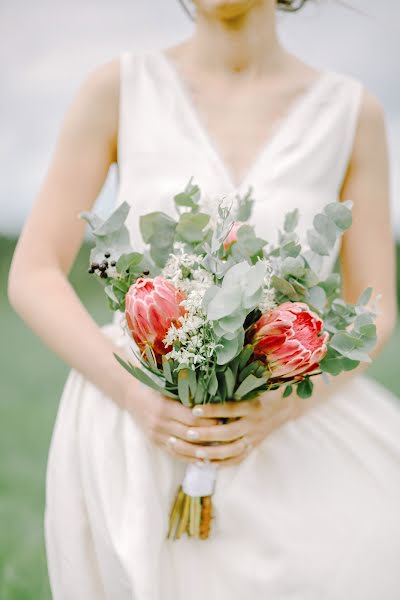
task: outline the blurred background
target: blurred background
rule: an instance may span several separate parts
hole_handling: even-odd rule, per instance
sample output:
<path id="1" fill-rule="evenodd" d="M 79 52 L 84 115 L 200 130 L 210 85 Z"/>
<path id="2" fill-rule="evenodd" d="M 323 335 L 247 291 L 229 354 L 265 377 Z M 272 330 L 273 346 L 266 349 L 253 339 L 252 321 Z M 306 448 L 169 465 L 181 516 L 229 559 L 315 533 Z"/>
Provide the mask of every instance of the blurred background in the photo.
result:
<path id="1" fill-rule="evenodd" d="M 118 55 L 123 51 L 172 45 L 190 33 L 192 25 L 175 0 L 35 0 L 0 0 L 0 76 L 2 83 L 0 109 L 0 452 L 0 600 L 45 600 L 50 598 L 43 542 L 43 518 L 46 458 L 59 399 L 68 370 L 15 316 L 7 303 L 6 292 L 7 272 L 19 232 L 34 200 L 50 159 L 63 115 L 81 83 L 93 67 Z M 338 1 L 319 0 L 297 15 L 279 15 L 279 24 L 282 37 L 289 48 L 311 64 L 351 74 L 360 79 L 385 105 L 392 166 L 393 230 L 400 241 L 400 88 L 398 84 L 400 65 L 398 42 L 400 31 L 400 3 L 396 0 L 348 0 L 351 10 Z M 100 287 L 86 275 L 89 248 L 85 243 L 71 275 L 72 282 L 86 306 L 100 324 L 107 323 L 109 316 Z M 400 397 L 400 382 L 397 375 L 400 332 L 398 328 L 391 342 L 369 373 Z M 117 187 L 113 169 L 98 200 L 97 209 L 104 214 L 111 209 Z"/>

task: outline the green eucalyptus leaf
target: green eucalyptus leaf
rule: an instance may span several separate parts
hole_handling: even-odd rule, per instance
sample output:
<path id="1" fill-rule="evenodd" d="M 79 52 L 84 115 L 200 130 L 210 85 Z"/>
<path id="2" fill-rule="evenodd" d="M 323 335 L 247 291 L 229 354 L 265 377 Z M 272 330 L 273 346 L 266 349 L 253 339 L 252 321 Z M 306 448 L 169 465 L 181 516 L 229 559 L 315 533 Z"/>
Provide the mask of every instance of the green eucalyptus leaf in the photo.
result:
<path id="1" fill-rule="evenodd" d="M 285 398 L 289 397 L 292 394 L 293 390 L 293 386 L 291 385 L 287 385 L 284 390 L 282 397 Z"/>
<path id="2" fill-rule="evenodd" d="M 224 317 L 218 320 L 218 324 L 220 329 L 221 330 L 225 333 L 232 333 L 237 332 L 238 329 L 243 327 L 244 322 L 246 317 L 246 312 L 241 310 L 237 310 L 232 314 L 226 317 Z"/>
<path id="3" fill-rule="evenodd" d="M 332 273 L 326 280 L 319 282 L 319 286 L 323 288 L 328 298 L 334 297 L 339 293 L 340 289 L 340 275 L 337 273 Z"/>
<path id="4" fill-rule="evenodd" d="M 204 230 L 208 223 L 210 218 L 206 213 L 199 213 L 195 214 L 191 213 L 183 213 L 180 218 L 175 232 L 186 242 L 192 244 L 197 242 L 201 242 L 204 238 Z"/>
<path id="5" fill-rule="evenodd" d="M 94 234 L 98 236 L 105 237 L 119 230 L 123 227 L 131 207 L 127 202 L 122 202 L 105 221 L 93 213 L 85 212 L 80 213 L 80 217 L 87 222 L 94 230 Z"/>
<path id="6" fill-rule="evenodd" d="M 327 299 L 326 293 L 323 288 L 319 286 L 314 287 L 309 289 L 307 295 L 306 293 L 306 298 L 307 302 L 319 312 L 322 313 L 326 305 Z"/>
<path id="7" fill-rule="evenodd" d="M 252 192 L 252 188 L 250 187 L 247 192 L 244 196 L 237 196 L 237 207 L 235 216 L 235 220 L 241 222 L 245 222 L 249 220 L 251 216 L 254 201 L 251 197 Z"/>
<path id="8" fill-rule="evenodd" d="M 271 282 L 273 287 L 279 292 L 288 297 L 290 300 L 295 301 L 299 298 L 293 286 L 289 282 L 284 279 L 274 275 Z"/>
<path id="9" fill-rule="evenodd" d="M 372 362 L 370 357 L 367 353 L 362 350 L 354 349 L 354 350 L 347 353 L 346 358 L 350 359 L 354 361 L 362 362 L 370 364 Z"/>
<path id="10" fill-rule="evenodd" d="M 235 377 L 233 372 L 231 368 L 229 367 L 228 366 L 224 372 L 225 381 L 227 398 L 230 399 L 233 397 L 234 388 L 235 384 Z"/>
<path id="11" fill-rule="evenodd" d="M 325 214 L 343 231 L 347 230 L 352 224 L 352 213 L 348 206 L 343 203 L 339 202 L 335 202 L 327 205 L 324 210 Z"/>
<path id="12" fill-rule="evenodd" d="M 119 305 L 120 301 L 118 297 L 116 295 L 113 289 L 113 285 L 109 285 L 105 287 L 104 290 L 106 294 L 111 300 L 113 302 Z"/>
<path id="13" fill-rule="evenodd" d="M 297 385 L 297 394 L 300 398 L 305 399 L 311 397 L 313 390 L 313 383 L 310 378 L 307 377 Z"/>
<path id="14" fill-rule="evenodd" d="M 284 229 L 286 233 L 293 233 L 296 228 L 298 224 L 299 218 L 299 213 L 298 209 L 295 209 L 295 210 L 285 215 L 284 224 Z"/>
<path id="15" fill-rule="evenodd" d="M 172 393 L 167 391 L 163 385 L 161 379 L 159 384 L 151 377 L 145 373 L 142 369 L 124 361 L 118 355 L 114 353 L 115 358 L 120 364 L 124 368 L 132 375 L 142 383 L 164 395 L 164 396 L 176 399 L 176 395 Z"/>
<path id="16" fill-rule="evenodd" d="M 197 379 L 195 370 L 189 368 L 188 373 L 188 377 L 189 387 L 191 398 L 194 398 L 196 393 L 197 385 Z"/>
<path id="17" fill-rule="evenodd" d="M 218 390 L 218 380 L 215 372 L 213 370 L 208 386 L 208 392 L 211 397 L 215 396 Z"/>
<path id="18" fill-rule="evenodd" d="M 139 266 L 143 259 L 143 254 L 136 252 L 132 252 L 127 254 L 122 254 L 118 259 L 116 267 L 118 272 L 122 273 L 129 269 L 133 267 Z"/>
<path id="19" fill-rule="evenodd" d="M 164 355 L 162 357 L 162 361 L 163 373 L 165 378 L 168 382 L 172 384 L 174 383 L 172 375 L 171 367 L 169 359 Z"/>
<path id="20" fill-rule="evenodd" d="M 306 284 L 310 287 L 318 284 L 320 278 L 316 275 L 321 271 L 323 264 L 323 257 L 319 254 L 310 249 L 311 250 L 306 250 L 303 254 L 303 258 L 305 259 L 311 270 L 310 273 L 312 273 L 314 278 L 315 279 L 313 283 Z"/>
<path id="21" fill-rule="evenodd" d="M 313 224 L 315 229 L 322 237 L 327 243 L 330 248 L 334 247 L 336 240 L 340 234 L 340 231 L 335 224 L 329 217 L 324 214 L 318 214 L 314 217 Z"/>
<path id="22" fill-rule="evenodd" d="M 292 240 L 284 244 L 284 245 L 277 249 L 277 255 L 280 255 L 282 259 L 286 258 L 287 257 L 297 258 L 299 255 L 301 251 L 301 245 L 295 241 Z"/>
<path id="23" fill-rule="evenodd" d="M 162 212 L 156 211 L 141 216 L 139 221 L 141 234 L 145 243 L 150 243 L 160 234 L 169 241 L 174 234 L 176 226 L 176 222 L 168 215 Z M 168 245 L 166 240 L 164 245 Z"/>
<path id="24" fill-rule="evenodd" d="M 309 230 L 307 233 L 307 240 L 310 247 L 313 251 L 322 256 L 329 256 L 330 252 L 329 246 L 326 240 L 319 234 L 313 230 Z"/>
<path id="25" fill-rule="evenodd" d="M 238 387 L 234 394 L 234 399 L 239 400 L 251 392 L 259 388 L 266 383 L 267 379 L 268 378 L 264 377 L 258 378 L 251 374 L 250 374 Z"/>
<path id="26" fill-rule="evenodd" d="M 201 404 L 204 402 L 206 391 L 205 384 L 203 380 L 204 379 L 199 378 L 198 383 L 197 381 L 196 393 L 193 400 L 194 404 Z"/>
<path id="27" fill-rule="evenodd" d="M 190 408 L 191 404 L 190 396 L 189 379 L 190 369 L 186 368 L 180 370 L 178 374 L 178 390 L 179 398 L 182 404 Z"/>
<path id="28" fill-rule="evenodd" d="M 221 345 L 216 349 L 217 361 L 217 365 L 224 365 L 230 362 L 237 356 L 241 349 L 243 345 L 244 337 L 244 330 L 240 330 L 236 337 L 232 339 L 228 339 L 225 337 L 221 338 L 217 343 Z"/>
<path id="29" fill-rule="evenodd" d="M 304 260 L 300 256 L 295 258 L 289 256 L 283 260 L 281 267 L 281 273 L 284 278 L 291 276 L 298 278 L 302 278 L 305 273 L 305 267 Z"/>
<path id="30" fill-rule="evenodd" d="M 337 332 L 331 339 L 329 343 L 330 347 L 337 351 L 341 354 L 346 355 L 351 352 L 359 346 L 359 339 L 353 337 L 350 333 L 346 332 Z"/>
<path id="31" fill-rule="evenodd" d="M 253 227 L 249 225 L 242 225 L 237 232 L 237 240 L 239 247 L 243 252 L 249 256 L 253 256 L 259 253 L 263 248 L 266 244 L 266 241 L 260 238 L 256 237 L 256 235 Z"/>
<path id="32" fill-rule="evenodd" d="M 251 344 L 247 344 L 242 350 L 239 356 L 239 363 L 238 367 L 240 372 L 244 367 L 245 367 L 253 354 L 254 350 L 254 346 Z"/>
<path id="33" fill-rule="evenodd" d="M 259 362 L 261 361 L 255 361 L 248 364 L 239 372 L 238 378 L 238 382 L 240 383 L 246 379 L 250 374 L 256 375 L 256 373 L 260 366 L 265 367 Z"/>
<path id="34" fill-rule="evenodd" d="M 153 370 L 157 370 L 158 368 L 154 353 L 151 347 L 147 344 L 146 345 L 145 350 L 145 354 L 148 362 L 151 367 Z"/>
<path id="35" fill-rule="evenodd" d="M 240 287 L 237 285 L 230 288 L 219 288 L 217 292 L 212 299 L 208 302 L 207 311 L 207 316 L 209 320 L 214 321 L 231 315 L 240 309 L 241 303 L 241 298 Z"/>
<path id="36" fill-rule="evenodd" d="M 368 288 L 367 289 L 366 288 L 360 296 L 356 304 L 359 306 L 366 306 L 370 301 L 372 296 L 373 290 L 372 286 Z"/>
<path id="37" fill-rule="evenodd" d="M 247 261 L 243 261 L 239 263 L 232 266 L 225 274 L 224 281 L 223 279 L 222 286 L 225 288 L 230 288 L 233 286 L 240 285 L 245 277 L 252 267 L 248 263 Z"/>

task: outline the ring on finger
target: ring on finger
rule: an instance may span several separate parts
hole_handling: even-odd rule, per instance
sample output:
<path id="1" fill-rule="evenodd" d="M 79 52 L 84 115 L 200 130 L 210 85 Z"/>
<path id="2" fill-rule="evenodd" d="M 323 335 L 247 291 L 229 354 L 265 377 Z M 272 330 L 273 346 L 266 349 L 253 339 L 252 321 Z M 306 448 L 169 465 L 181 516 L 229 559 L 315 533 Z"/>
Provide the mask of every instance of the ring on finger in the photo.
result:
<path id="1" fill-rule="evenodd" d="M 195 454 L 196 458 L 205 462 L 208 462 L 207 458 L 208 458 L 207 452 L 205 449 L 201 448 L 200 448 L 196 450 Z"/>
<path id="2" fill-rule="evenodd" d="M 248 453 L 249 452 L 253 449 L 253 447 L 252 443 L 248 440 L 247 436 L 243 436 L 242 440 L 244 445 L 244 451 Z"/>

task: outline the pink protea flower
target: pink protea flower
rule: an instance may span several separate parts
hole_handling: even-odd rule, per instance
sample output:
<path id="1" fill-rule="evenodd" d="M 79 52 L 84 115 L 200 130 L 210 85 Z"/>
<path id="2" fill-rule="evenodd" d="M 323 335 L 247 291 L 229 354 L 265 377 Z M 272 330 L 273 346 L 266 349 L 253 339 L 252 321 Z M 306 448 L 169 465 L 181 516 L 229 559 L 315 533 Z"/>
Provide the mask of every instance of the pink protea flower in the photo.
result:
<path id="1" fill-rule="evenodd" d="M 157 360 L 172 349 L 165 346 L 163 341 L 171 324 L 179 325 L 178 320 L 187 312 L 181 304 L 187 297 L 171 283 L 161 276 L 157 276 L 153 279 L 138 278 L 136 282 L 129 289 L 125 299 L 125 314 L 128 326 L 133 338 L 142 352 L 148 344 L 153 350 Z"/>
<path id="2" fill-rule="evenodd" d="M 323 332 L 323 322 L 318 315 L 309 310 L 306 304 L 298 302 L 292 303 L 288 302 L 281 305 L 267 313 L 263 314 L 253 327 L 251 333 L 255 356 L 266 361 L 273 378 L 290 378 L 314 371 L 327 353 L 327 344 L 329 336 L 327 332 Z"/>
<path id="3" fill-rule="evenodd" d="M 228 234 L 223 243 L 224 249 L 226 253 L 232 245 L 233 244 L 237 242 L 237 233 L 240 228 L 243 224 L 244 223 L 238 222 L 234 222 Z"/>

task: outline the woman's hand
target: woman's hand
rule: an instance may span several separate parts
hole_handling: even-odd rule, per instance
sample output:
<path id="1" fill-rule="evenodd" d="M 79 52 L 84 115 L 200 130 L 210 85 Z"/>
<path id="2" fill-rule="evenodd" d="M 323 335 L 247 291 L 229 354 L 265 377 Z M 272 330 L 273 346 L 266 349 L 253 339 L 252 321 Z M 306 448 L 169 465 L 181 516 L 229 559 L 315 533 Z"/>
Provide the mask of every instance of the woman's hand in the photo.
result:
<path id="1" fill-rule="evenodd" d="M 202 458 L 218 464 L 222 466 L 226 466 L 239 463 L 244 460 L 252 449 L 262 443 L 268 435 L 289 421 L 300 416 L 301 412 L 299 401 L 294 395 L 287 398 L 282 398 L 282 390 L 268 392 L 256 400 L 237 402 L 227 402 L 223 404 L 210 404 L 194 408 L 195 413 L 201 415 L 201 419 L 229 419 L 228 423 L 204 426 L 198 422 L 191 429 L 190 439 L 196 440 L 202 453 Z"/>
<path id="2" fill-rule="evenodd" d="M 267 393 L 258 400 L 196 406 L 193 411 L 174 400 L 167 398 L 135 381 L 129 385 L 124 402 L 125 407 L 132 415 L 135 421 L 150 440 L 176 458 L 186 462 L 197 462 L 201 460 L 208 460 L 223 466 L 238 463 L 245 459 L 251 449 L 259 445 L 270 433 L 298 415 L 296 399 L 289 398 L 283 399 L 281 391 Z M 221 419 L 229 419 L 228 423 L 220 424 Z"/>
<path id="3" fill-rule="evenodd" d="M 198 462 L 202 457 L 202 446 L 192 442 L 189 432 L 198 429 L 207 431 L 218 424 L 218 419 L 210 416 L 203 418 L 196 417 L 190 408 L 183 406 L 180 402 L 165 397 L 129 376 L 122 401 L 118 402 L 132 415 L 134 420 L 147 437 L 151 441 L 176 458 L 189 462 Z"/>

